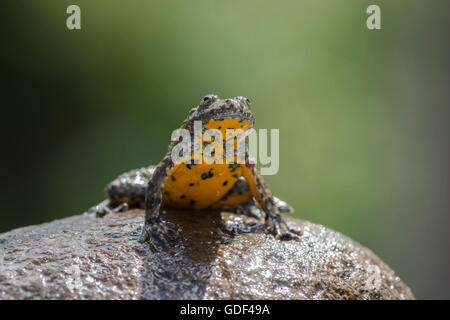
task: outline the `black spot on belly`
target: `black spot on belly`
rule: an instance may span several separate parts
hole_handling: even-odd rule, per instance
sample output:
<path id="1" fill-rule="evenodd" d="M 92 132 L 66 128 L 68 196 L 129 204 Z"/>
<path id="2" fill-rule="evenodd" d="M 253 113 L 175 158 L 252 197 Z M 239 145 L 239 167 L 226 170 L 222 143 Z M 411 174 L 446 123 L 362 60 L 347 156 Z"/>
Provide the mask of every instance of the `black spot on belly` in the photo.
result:
<path id="1" fill-rule="evenodd" d="M 194 183 L 189 183 L 189 186 L 192 186 L 190 187 L 194 186 Z"/>
<path id="2" fill-rule="evenodd" d="M 195 200 L 190 199 L 192 200 L 190 200 L 190 204 L 192 207 L 195 203 Z"/>
<path id="3" fill-rule="evenodd" d="M 179 197 L 182 199 L 186 198 L 186 194 L 185 196 L 184 194 Z"/>
<path id="4" fill-rule="evenodd" d="M 211 169 L 207 172 L 202 174 L 201 177 L 204 180 L 212 177 L 215 175 L 212 173 L 212 169 Z"/>
<path id="5" fill-rule="evenodd" d="M 171 176 L 171 180 L 174 181 L 177 179 L 172 175 Z"/>
<path id="6" fill-rule="evenodd" d="M 238 178 L 238 175 L 236 174 L 231 175 L 236 178 Z"/>
<path id="7" fill-rule="evenodd" d="M 228 180 L 226 180 L 223 182 L 223 186 L 226 186 L 228 184 Z"/>

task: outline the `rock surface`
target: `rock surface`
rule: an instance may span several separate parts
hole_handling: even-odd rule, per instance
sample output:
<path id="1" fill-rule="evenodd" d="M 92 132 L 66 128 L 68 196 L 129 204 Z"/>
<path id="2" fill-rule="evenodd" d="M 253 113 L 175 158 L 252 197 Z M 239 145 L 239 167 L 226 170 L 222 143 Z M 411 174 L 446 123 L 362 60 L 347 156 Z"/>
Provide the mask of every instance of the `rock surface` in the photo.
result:
<path id="1" fill-rule="evenodd" d="M 286 218 L 291 227 L 300 228 L 304 234 L 302 242 L 281 242 L 263 233 L 263 224 L 253 219 L 226 213 L 172 211 L 162 215 L 182 229 L 183 238 L 169 249 L 162 247 L 156 242 L 142 244 L 137 241 L 143 222 L 143 211 L 131 210 L 126 212 L 107 215 L 101 219 L 84 214 L 36 226 L 30 226 L 0 234 L 0 299 L 415 299 L 410 289 L 395 275 L 393 271 L 370 251 L 346 237 L 325 227 L 301 220 Z"/>

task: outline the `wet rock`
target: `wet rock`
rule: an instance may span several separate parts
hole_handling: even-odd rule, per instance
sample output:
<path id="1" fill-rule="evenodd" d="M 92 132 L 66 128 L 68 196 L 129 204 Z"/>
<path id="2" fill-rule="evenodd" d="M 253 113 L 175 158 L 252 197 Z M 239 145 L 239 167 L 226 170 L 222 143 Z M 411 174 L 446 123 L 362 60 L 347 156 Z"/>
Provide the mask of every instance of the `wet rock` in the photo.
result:
<path id="1" fill-rule="evenodd" d="M 0 234 L 0 299 L 414 299 L 410 289 L 395 275 L 393 271 L 370 251 L 350 239 L 323 226 L 300 220 L 287 218 L 289 225 L 301 229 L 304 234 L 302 242 L 281 242 L 263 233 L 264 224 L 253 219 L 225 213 L 173 211 L 163 214 L 163 219 L 172 221 L 181 231 L 182 237 L 168 249 L 155 242 L 141 244 L 137 241 L 143 222 L 143 211 L 131 210 L 123 213 L 111 214 L 98 218 L 88 215 L 80 215 L 36 226 L 30 226 Z"/>

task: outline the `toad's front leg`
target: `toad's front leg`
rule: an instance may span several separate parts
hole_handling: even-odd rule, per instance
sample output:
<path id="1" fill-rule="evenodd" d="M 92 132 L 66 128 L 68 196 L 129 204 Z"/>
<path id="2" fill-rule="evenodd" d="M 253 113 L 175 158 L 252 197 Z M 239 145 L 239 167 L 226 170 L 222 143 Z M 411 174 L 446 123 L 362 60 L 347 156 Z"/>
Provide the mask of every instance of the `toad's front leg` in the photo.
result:
<path id="1" fill-rule="evenodd" d="M 145 216 L 145 223 L 139 241 L 142 242 L 148 241 L 151 236 L 155 237 L 161 241 L 166 243 L 165 237 L 170 231 L 166 223 L 160 220 L 160 207 L 161 207 L 164 184 L 169 172 L 173 167 L 173 163 L 169 154 L 160 163 L 155 169 L 146 189 L 145 204 L 146 215 Z"/>
<path id="2" fill-rule="evenodd" d="M 263 180 L 256 168 L 254 164 L 247 164 L 243 167 L 242 174 L 247 181 L 250 187 L 251 192 L 254 198 L 265 212 L 265 217 L 266 231 L 274 235 L 277 239 L 284 240 L 293 240 L 301 241 L 301 231 L 290 229 L 282 218 L 276 205 L 274 198 L 269 190 L 265 185 Z"/>

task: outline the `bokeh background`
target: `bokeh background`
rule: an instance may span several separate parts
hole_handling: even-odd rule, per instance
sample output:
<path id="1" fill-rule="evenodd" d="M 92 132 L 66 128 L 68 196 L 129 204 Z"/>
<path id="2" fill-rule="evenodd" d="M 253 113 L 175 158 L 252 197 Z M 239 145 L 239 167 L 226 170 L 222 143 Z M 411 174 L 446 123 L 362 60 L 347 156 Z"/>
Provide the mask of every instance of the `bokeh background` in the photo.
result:
<path id="1" fill-rule="evenodd" d="M 332 0 L 282 1 L 260 0 L 146 1 L 142 0 L 112 1 L 3 0 L 0 6 L 2 31 L 0 55 L 3 83 L 0 87 L 2 119 L 0 233 L 23 225 L 36 224 L 81 213 L 104 198 L 103 187 L 123 171 L 158 162 L 165 153 L 171 133 L 206 93 L 216 93 L 223 97 L 246 96 L 251 99 L 257 128 L 280 128 L 280 170 L 277 175 L 264 177 L 273 192 L 296 207 L 295 216 L 331 227 L 369 247 L 409 285 L 418 298 L 450 298 L 449 135 L 449 1 L 401 0 L 394 1 Z M 81 6 L 82 30 L 69 32 L 66 27 L 66 8 L 70 3 Z M 370 3 L 381 6 L 382 30 L 371 31 L 366 28 L 366 8 Z"/>

